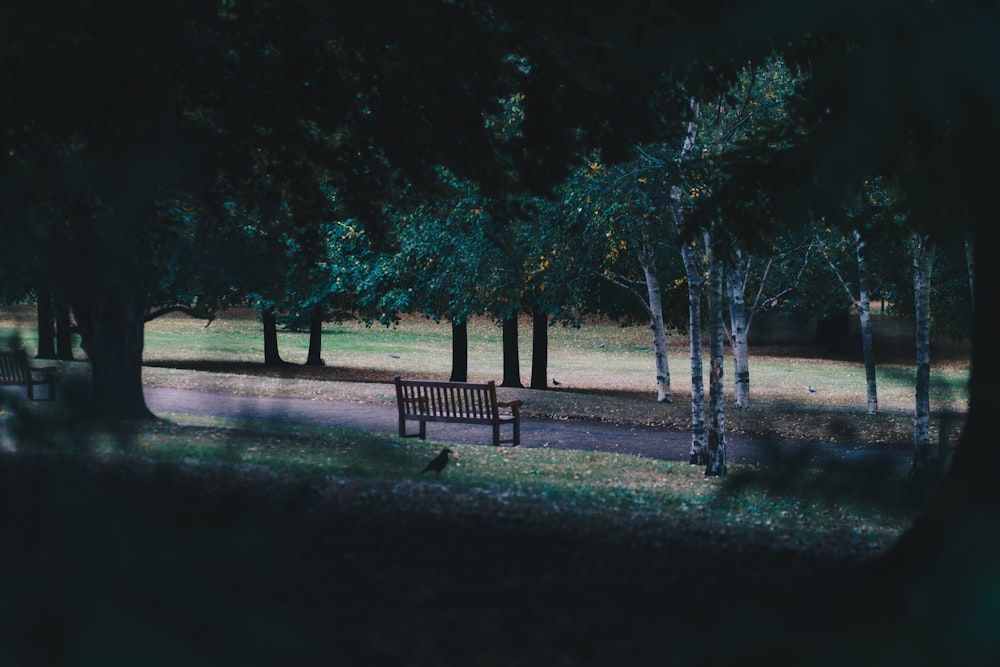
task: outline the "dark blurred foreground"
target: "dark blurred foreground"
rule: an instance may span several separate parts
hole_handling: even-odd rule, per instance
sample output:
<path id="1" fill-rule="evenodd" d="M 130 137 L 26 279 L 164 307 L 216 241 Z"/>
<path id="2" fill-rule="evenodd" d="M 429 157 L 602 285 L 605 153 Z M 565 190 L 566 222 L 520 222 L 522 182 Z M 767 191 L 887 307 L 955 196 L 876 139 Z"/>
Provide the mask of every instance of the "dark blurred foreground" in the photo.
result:
<path id="1" fill-rule="evenodd" d="M 0 665 L 608 665 L 725 664 L 755 658 L 781 664 L 960 664 L 974 647 L 955 648 L 951 635 L 909 625 L 898 599 L 877 594 L 878 572 L 856 561 L 831 563 L 806 554 L 755 545 L 665 538 L 652 544 L 592 534 L 518 518 L 442 519 L 431 504 L 419 515 L 392 501 L 392 487 L 276 474 L 264 469 L 154 462 L 128 457 L 103 462 L 85 455 L 23 452 L 0 455 Z M 447 498 L 447 482 L 428 482 L 427 492 Z"/>

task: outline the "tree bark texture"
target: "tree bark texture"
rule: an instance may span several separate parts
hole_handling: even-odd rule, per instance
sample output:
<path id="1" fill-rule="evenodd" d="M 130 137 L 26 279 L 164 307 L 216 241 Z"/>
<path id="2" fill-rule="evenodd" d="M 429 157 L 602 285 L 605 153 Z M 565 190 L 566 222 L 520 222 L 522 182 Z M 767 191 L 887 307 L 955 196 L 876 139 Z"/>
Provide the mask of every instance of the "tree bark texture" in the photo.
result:
<path id="1" fill-rule="evenodd" d="M 74 360 L 72 348 L 72 321 L 70 307 L 64 290 L 58 289 L 55 293 L 55 301 L 54 299 L 56 329 L 55 333 L 56 339 L 56 355 L 59 360 L 68 361 Z"/>
<path id="2" fill-rule="evenodd" d="M 688 285 L 689 317 L 689 338 L 691 381 L 691 425 L 692 441 L 689 460 L 691 464 L 700 465 L 707 464 L 708 435 L 706 430 L 702 334 L 701 321 L 702 317 L 701 306 L 703 289 L 701 272 L 691 244 L 685 242 L 681 247 L 681 253 L 686 273 Z"/>
<path id="3" fill-rule="evenodd" d="M 857 229 L 853 232 L 858 272 L 858 296 L 856 296 L 836 265 L 824 250 L 828 264 L 846 294 L 848 299 L 859 318 L 859 326 L 861 334 L 863 358 L 866 378 L 866 409 L 868 414 L 878 414 L 877 377 L 871 323 L 871 315 L 869 285 L 869 276 L 866 255 L 866 241 Z M 844 332 L 843 341 L 848 341 L 849 326 Z M 860 199 L 854 210 L 859 210 L 861 206 Z M 831 345 L 831 350 L 838 351 L 835 345 Z M 854 218 L 854 213 L 850 213 L 850 217 Z"/>
<path id="4" fill-rule="evenodd" d="M 142 290 L 123 285 L 76 292 L 73 301 L 73 310 L 81 332 L 82 346 L 91 363 L 92 375 L 87 409 L 90 415 L 113 420 L 139 420 L 153 417 L 145 402 L 142 383 L 142 359 L 144 343 L 144 326 L 147 313 L 146 295 Z"/>
<path id="5" fill-rule="evenodd" d="M 683 204 L 684 189 L 679 184 L 670 187 L 670 209 L 678 236 L 681 240 L 680 250 L 688 284 L 689 308 L 689 328 L 691 375 L 691 425 L 692 439 L 690 463 L 704 466 L 707 462 L 707 436 L 705 422 L 701 319 L 701 301 L 703 289 L 703 278 L 698 259 L 695 255 L 693 244 L 686 239 Z M 689 115 L 685 138 L 678 159 L 678 166 L 681 167 L 693 149 L 696 141 L 699 112 L 699 104 L 691 97 L 689 104 Z"/>
<path id="6" fill-rule="evenodd" d="M 934 255 L 934 248 L 925 238 L 914 240 L 913 247 L 914 294 L 916 326 L 916 376 L 914 422 L 914 456 L 911 474 L 917 476 L 927 475 L 931 472 L 929 422 L 930 418 L 929 387 L 931 362 L 930 357 L 930 286 Z"/>
<path id="7" fill-rule="evenodd" d="M 647 289 L 650 320 L 655 362 L 657 390 L 657 402 L 663 402 L 672 403 L 671 382 L 667 350 L 665 328 L 662 306 L 661 292 L 656 270 L 651 262 L 643 262 L 643 268 Z"/>
<path id="8" fill-rule="evenodd" d="M 533 312 L 532 321 L 532 359 L 530 385 L 530 389 L 548 389 L 547 375 L 548 371 L 548 334 L 549 318 L 547 313 L 537 309 Z"/>
<path id="9" fill-rule="evenodd" d="M 503 320 L 502 326 L 503 368 L 503 378 L 500 386 L 507 387 L 523 388 L 520 376 L 520 371 L 518 341 L 518 317 L 514 315 Z"/>
<path id="10" fill-rule="evenodd" d="M 264 362 L 265 366 L 277 366 L 284 365 L 285 362 L 281 359 L 278 346 L 277 334 L 276 315 L 273 309 L 269 308 L 262 308 L 261 312 L 263 329 L 264 343 Z"/>
<path id="11" fill-rule="evenodd" d="M 451 325 L 452 329 L 452 367 L 450 380 L 454 382 L 467 382 L 468 376 L 468 329 L 467 322 L 463 321 L 459 322 L 453 320 Z"/>
<path id="12" fill-rule="evenodd" d="M 967 238 L 964 243 L 968 281 L 970 290 L 971 302 L 974 309 L 975 307 L 975 258 L 973 242 L 971 238 Z"/>
<path id="13" fill-rule="evenodd" d="M 37 324 L 37 348 L 36 359 L 56 359 L 53 297 L 50 289 L 38 289 L 37 294 L 37 304 L 36 308 Z"/>
<path id="14" fill-rule="evenodd" d="M 720 260 L 714 259 L 710 261 L 709 289 L 707 302 L 709 323 L 710 373 L 708 440 L 705 475 L 711 477 L 725 476 L 727 471 L 725 433 L 724 404 L 724 344 L 723 307 L 724 294 L 722 273 L 723 269 Z M 707 239 L 705 247 L 710 247 Z"/>
<path id="15" fill-rule="evenodd" d="M 856 305 L 858 312 L 866 379 L 867 414 L 873 415 L 878 413 L 877 382 L 872 330 L 869 285 L 869 275 L 866 256 L 866 242 L 860 233 L 855 229 L 854 234 L 858 268 L 858 298 Z"/>
<path id="16" fill-rule="evenodd" d="M 325 363 L 321 356 L 322 346 L 322 331 L 324 320 L 324 312 L 322 308 L 318 306 L 313 309 L 310 320 L 310 333 L 308 350 L 306 364 L 308 366 L 323 366 Z"/>
<path id="17" fill-rule="evenodd" d="M 730 340 L 734 362 L 734 403 L 737 408 L 748 408 L 750 404 L 750 378 L 748 336 L 749 330 L 746 311 L 744 279 L 747 271 L 747 262 L 741 257 L 726 273 L 729 300 Z"/>

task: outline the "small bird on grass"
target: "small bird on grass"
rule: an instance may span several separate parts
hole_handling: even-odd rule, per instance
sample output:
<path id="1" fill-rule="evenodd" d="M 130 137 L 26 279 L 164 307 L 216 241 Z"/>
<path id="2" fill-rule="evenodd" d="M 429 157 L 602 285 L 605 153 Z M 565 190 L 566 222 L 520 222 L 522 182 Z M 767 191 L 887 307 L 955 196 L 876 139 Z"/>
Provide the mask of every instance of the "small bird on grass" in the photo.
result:
<path id="1" fill-rule="evenodd" d="M 445 467 L 452 456 L 453 452 L 450 448 L 444 448 L 437 456 L 427 463 L 421 474 L 431 471 L 437 472 L 438 476 Z"/>
<path id="2" fill-rule="evenodd" d="M 554 378 L 553 377 L 552 383 L 553 381 L 553 385 L 557 386 L 561 384 L 561 383 Z"/>
<path id="3" fill-rule="evenodd" d="M 808 392 L 813 393 L 817 392 L 816 391 L 812 386 L 807 386 L 807 388 Z"/>

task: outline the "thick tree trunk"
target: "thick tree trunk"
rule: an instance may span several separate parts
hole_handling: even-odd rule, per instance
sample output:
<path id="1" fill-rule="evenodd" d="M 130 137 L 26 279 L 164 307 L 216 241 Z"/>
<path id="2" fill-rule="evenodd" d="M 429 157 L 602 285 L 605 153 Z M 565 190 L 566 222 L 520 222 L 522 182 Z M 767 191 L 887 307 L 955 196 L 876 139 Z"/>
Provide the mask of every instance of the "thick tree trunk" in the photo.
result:
<path id="1" fill-rule="evenodd" d="M 72 345 L 72 323 L 70 307 L 63 289 L 58 289 L 55 293 L 55 299 L 54 303 L 55 309 L 56 333 L 56 355 L 59 360 L 68 361 L 74 360 Z"/>
<path id="2" fill-rule="evenodd" d="M 262 308 L 261 312 L 263 329 L 264 343 L 264 362 L 265 366 L 278 366 L 285 365 L 285 362 L 281 359 L 278 346 L 277 334 L 276 315 L 273 309 L 267 308 Z"/>
<path id="3" fill-rule="evenodd" d="M 91 416 L 113 420 L 135 420 L 153 418 L 145 402 L 142 384 L 142 359 L 144 343 L 144 327 L 147 310 L 146 295 L 139 290 L 120 285 L 96 290 L 89 294 L 80 291 L 74 296 L 73 310 L 81 331 L 82 345 L 91 363 L 92 371 L 90 391 L 87 408 Z"/>
<path id="4" fill-rule="evenodd" d="M 662 306 L 661 291 L 656 271 L 651 262 L 643 262 L 643 269 L 647 288 L 648 302 L 654 353 L 657 389 L 657 401 L 672 403 L 671 382 L 667 350 L 665 328 Z"/>
<path id="5" fill-rule="evenodd" d="M 518 317 L 514 315 L 503 320 L 502 327 L 503 353 L 503 379 L 500 386 L 507 387 L 523 388 L 520 376 L 518 341 Z"/>
<path id="6" fill-rule="evenodd" d="M 869 287 L 869 276 L 865 252 L 866 246 L 865 241 L 859 232 L 855 230 L 854 234 L 858 267 L 858 282 L 859 296 L 856 304 L 858 312 L 866 379 L 867 413 L 873 415 L 878 413 L 877 382 L 871 323 L 871 315 Z"/>
<path id="7" fill-rule="evenodd" d="M 747 314 L 746 309 L 744 280 L 747 270 L 746 260 L 739 258 L 734 266 L 726 272 L 729 299 L 730 339 L 734 362 L 734 403 L 737 408 L 748 408 L 750 404 L 750 382 Z"/>
<path id="8" fill-rule="evenodd" d="M 53 299 L 51 290 L 43 288 L 37 291 L 37 350 L 36 359 L 56 359 Z"/>
<path id="9" fill-rule="evenodd" d="M 452 368 L 450 380 L 454 382 L 467 382 L 468 374 L 468 327 L 466 321 L 457 322 L 452 320 Z"/>
<path id="10" fill-rule="evenodd" d="M 532 356 L 530 389 L 548 389 L 547 375 L 548 371 L 548 333 L 549 319 L 548 314 L 537 309 L 533 312 L 532 321 Z"/>
<path id="11" fill-rule="evenodd" d="M 911 476 L 925 476 L 931 472 L 929 423 L 930 415 L 929 395 L 930 365 L 930 285 L 934 254 L 934 249 L 926 239 L 917 239 L 913 244 L 914 291 L 916 326 L 916 377 L 914 423 L 914 456 Z"/>
<path id="12" fill-rule="evenodd" d="M 305 365 L 310 366 L 324 366 L 325 363 L 321 356 L 322 344 L 322 330 L 325 317 L 324 311 L 321 307 L 315 306 L 312 312 L 310 320 L 310 331 L 309 344 L 307 358 Z"/>
<path id="13" fill-rule="evenodd" d="M 724 409 L 724 345 L 723 304 L 724 294 L 721 262 L 714 259 L 710 263 L 709 289 L 707 302 L 709 311 L 710 377 L 709 417 L 707 455 L 705 475 L 710 477 L 725 476 L 727 472 Z M 710 247 L 707 238 L 705 247 Z"/>

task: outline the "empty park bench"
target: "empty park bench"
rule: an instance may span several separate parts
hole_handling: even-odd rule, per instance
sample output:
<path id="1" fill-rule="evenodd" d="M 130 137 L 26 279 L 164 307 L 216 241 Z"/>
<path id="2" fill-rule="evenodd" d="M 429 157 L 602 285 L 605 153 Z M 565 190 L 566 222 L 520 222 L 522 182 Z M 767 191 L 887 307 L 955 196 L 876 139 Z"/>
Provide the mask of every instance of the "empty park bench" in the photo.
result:
<path id="1" fill-rule="evenodd" d="M 515 446 L 520 445 L 520 409 L 522 402 L 518 400 L 504 402 L 498 401 L 496 387 L 493 381 L 484 384 L 403 379 L 397 375 L 395 381 L 399 419 L 399 437 L 419 437 L 426 440 L 426 422 L 443 422 L 491 425 L 493 430 L 493 445 L 498 446 L 502 443 L 511 443 Z M 511 424 L 513 436 L 509 439 L 501 439 L 501 424 Z M 406 421 L 418 421 L 419 433 L 410 434 L 406 432 Z"/>
<path id="2" fill-rule="evenodd" d="M 35 386 L 47 386 L 48 390 L 46 398 L 52 401 L 55 397 L 55 367 L 32 367 L 29 363 L 26 351 L 22 349 L 14 351 L 0 351 L 0 386 L 25 386 L 29 400 L 35 400 Z"/>

